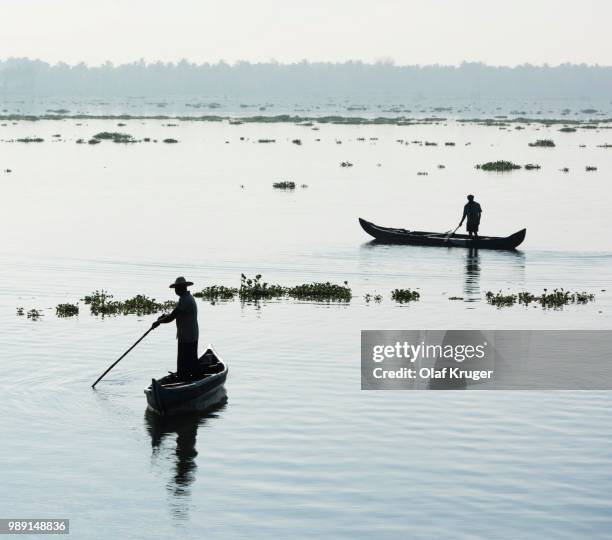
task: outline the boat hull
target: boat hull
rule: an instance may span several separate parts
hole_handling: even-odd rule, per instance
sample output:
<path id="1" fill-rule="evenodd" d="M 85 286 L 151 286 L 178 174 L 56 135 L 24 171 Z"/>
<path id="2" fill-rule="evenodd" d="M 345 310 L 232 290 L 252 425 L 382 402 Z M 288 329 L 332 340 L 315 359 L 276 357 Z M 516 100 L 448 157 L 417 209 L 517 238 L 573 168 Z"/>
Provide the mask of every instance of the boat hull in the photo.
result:
<path id="1" fill-rule="evenodd" d="M 526 234 L 526 228 L 506 237 L 495 237 L 481 236 L 476 240 L 464 234 L 456 234 L 449 237 L 444 233 L 439 233 L 389 228 L 378 226 L 359 217 L 359 222 L 364 231 L 381 243 L 447 247 L 459 247 L 475 249 L 486 249 L 509 250 L 515 249 L 524 241 Z"/>
<path id="2" fill-rule="evenodd" d="M 217 403 L 217 399 L 225 395 L 224 386 L 228 373 L 228 368 L 211 346 L 208 346 L 205 352 L 200 358 L 203 371 L 203 377 L 192 381 L 178 381 L 175 375 L 168 375 L 157 380 L 153 378 L 151 384 L 144 391 L 149 409 L 160 415 L 168 415 L 188 411 L 202 411 Z"/>

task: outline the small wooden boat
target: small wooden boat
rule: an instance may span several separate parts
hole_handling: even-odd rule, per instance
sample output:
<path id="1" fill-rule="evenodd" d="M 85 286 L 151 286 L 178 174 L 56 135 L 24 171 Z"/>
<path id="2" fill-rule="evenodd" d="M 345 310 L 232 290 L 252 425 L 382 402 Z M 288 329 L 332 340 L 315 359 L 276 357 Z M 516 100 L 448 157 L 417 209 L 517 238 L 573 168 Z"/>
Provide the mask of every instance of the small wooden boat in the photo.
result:
<path id="1" fill-rule="evenodd" d="M 179 379 L 176 373 L 171 373 L 157 380 L 152 378 L 151 385 L 144 390 L 149 409 L 160 415 L 168 415 L 186 411 L 203 410 L 215 404 L 217 397 L 225 394 L 223 387 L 228 374 L 227 364 L 221 359 L 212 346 L 208 345 L 206 351 L 200 358 L 201 376 L 194 380 L 187 381 Z"/>
<path id="2" fill-rule="evenodd" d="M 441 233 L 418 231 L 412 231 L 404 229 L 380 227 L 359 217 L 360 224 L 364 231 L 382 243 L 448 247 L 460 247 L 482 249 L 513 250 L 522 243 L 526 235 L 526 228 L 506 237 L 479 236 L 477 240 L 471 239 L 467 234 L 455 234 L 449 237 L 446 233 Z"/>

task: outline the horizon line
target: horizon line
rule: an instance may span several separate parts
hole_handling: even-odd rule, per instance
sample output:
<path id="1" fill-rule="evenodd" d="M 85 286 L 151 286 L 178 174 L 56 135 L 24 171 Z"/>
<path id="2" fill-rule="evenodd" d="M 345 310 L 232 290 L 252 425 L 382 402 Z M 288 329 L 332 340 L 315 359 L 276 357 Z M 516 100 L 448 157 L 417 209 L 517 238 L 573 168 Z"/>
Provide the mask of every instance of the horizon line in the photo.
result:
<path id="1" fill-rule="evenodd" d="M 12 61 L 26 61 L 36 63 L 42 63 L 52 67 L 66 66 L 72 68 L 84 66 L 89 69 L 105 67 L 121 67 L 139 65 L 147 67 L 161 64 L 166 66 L 186 64 L 197 67 L 210 66 L 221 66 L 236 67 L 242 65 L 258 66 L 258 65 L 286 67 L 300 65 L 347 65 L 354 64 L 368 66 L 381 66 L 397 68 L 453 68 L 458 69 L 465 66 L 479 66 L 499 69 L 503 68 L 512 69 L 526 67 L 542 69 L 552 69 L 564 67 L 612 68 L 612 64 L 587 63 L 583 62 L 578 63 L 569 61 L 556 64 L 543 63 L 537 64 L 526 62 L 514 64 L 494 64 L 476 60 L 464 60 L 457 64 L 430 63 L 424 64 L 398 64 L 392 59 L 383 59 L 370 61 L 359 59 L 348 59 L 335 61 L 331 60 L 311 60 L 305 59 L 294 61 L 279 61 L 275 59 L 261 60 L 239 60 L 227 61 L 223 59 L 198 62 L 184 58 L 173 60 L 146 60 L 142 57 L 131 61 L 115 63 L 111 60 L 107 60 L 101 63 L 89 63 L 82 61 L 71 63 L 61 60 L 53 61 L 40 58 L 9 56 L 0 59 L 0 64 Z"/>

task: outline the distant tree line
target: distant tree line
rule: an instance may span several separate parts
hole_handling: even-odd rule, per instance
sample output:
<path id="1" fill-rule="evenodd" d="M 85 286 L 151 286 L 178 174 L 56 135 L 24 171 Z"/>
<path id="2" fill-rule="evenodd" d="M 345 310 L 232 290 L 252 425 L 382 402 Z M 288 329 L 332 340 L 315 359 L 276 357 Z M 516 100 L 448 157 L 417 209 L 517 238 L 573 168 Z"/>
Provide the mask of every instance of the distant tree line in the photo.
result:
<path id="1" fill-rule="evenodd" d="M 298 99 L 343 96 L 359 99 L 438 97 L 469 98 L 612 98 L 612 67 L 581 64 L 564 64 L 557 66 L 535 66 L 527 64 L 514 67 L 497 67 L 479 63 L 464 63 L 457 67 L 437 65 L 417 66 L 397 66 L 390 63 L 369 64 L 355 61 L 341 63 L 301 62 L 292 64 L 239 62 L 231 65 L 225 62 L 196 64 L 183 60 L 177 63 L 146 63 L 142 61 L 120 65 L 108 62 L 100 66 L 90 67 L 84 64 L 70 65 L 63 63 L 54 64 L 23 58 L 11 58 L 0 62 L 0 96 L 85 96 L 98 97 L 186 95 L 242 97 L 251 99 L 281 97 Z"/>

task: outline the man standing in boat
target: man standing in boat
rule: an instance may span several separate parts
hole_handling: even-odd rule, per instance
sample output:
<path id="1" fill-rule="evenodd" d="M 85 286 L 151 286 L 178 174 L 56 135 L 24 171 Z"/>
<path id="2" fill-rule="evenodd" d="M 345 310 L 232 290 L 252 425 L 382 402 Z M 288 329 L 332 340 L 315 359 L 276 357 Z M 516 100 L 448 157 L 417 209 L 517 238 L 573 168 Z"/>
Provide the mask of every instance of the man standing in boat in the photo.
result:
<path id="1" fill-rule="evenodd" d="M 187 288 L 194 284 L 181 276 L 169 287 L 174 289 L 179 298 L 176 306 L 172 312 L 161 316 L 151 326 L 156 329 L 159 325 L 176 321 L 178 346 L 177 357 L 177 372 L 180 379 L 188 379 L 197 376 L 199 370 L 198 347 L 199 329 L 197 319 L 197 303 Z"/>
<path id="2" fill-rule="evenodd" d="M 480 204 L 474 200 L 474 195 L 471 194 L 467 195 L 468 203 L 464 207 L 463 215 L 459 226 L 460 228 L 466 218 L 467 218 L 466 228 L 470 238 L 474 235 L 474 239 L 478 239 L 478 232 L 482 211 Z"/>

